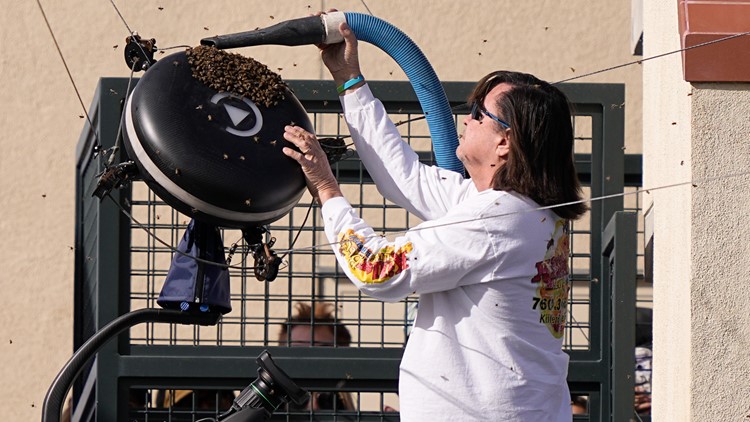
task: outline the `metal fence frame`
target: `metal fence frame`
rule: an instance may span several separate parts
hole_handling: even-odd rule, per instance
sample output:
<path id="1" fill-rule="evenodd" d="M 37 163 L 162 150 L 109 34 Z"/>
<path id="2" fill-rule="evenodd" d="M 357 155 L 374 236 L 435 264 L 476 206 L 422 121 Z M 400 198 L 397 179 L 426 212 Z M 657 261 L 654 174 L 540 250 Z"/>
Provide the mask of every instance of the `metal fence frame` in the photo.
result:
<path id="1" fill-rule="evenodd" d="M 142 386 L 174 388 L 179 386 L 242 389 L 256 376 L 255 358 L 264 348 L 270 351 L 278 365 L 301 385 L 310 388 L 334 389 L 336 380 L 346 378 L 353 380 L 347 387 L 357 391 L 396 391 L 401 350 L 392 348 L 317 348 L 178 346 L 132 346 L 126 332 L 104 347 L 77 386 L 75 396 L 83 415 L 94 414 L 101 421 L 127 421 L 127 389 Z M 118 316 L 129 311 L 129 275 L 130 258 L 126 251 L 130 241 L 130 222 L 111 201 L 90 197 L 102 164 L 102 155 L 94 152 L 97 143 L 104 149 L 114 146 L 128 82 L 127 78 L 101 78 L 91 110 L 94 131 L 86 124 L 77 147 L 74 348 L 78 347 L 97 330 Z M 621 307 L 635 306 L 635 302 L 613 305 L 612 296 L 618 286 L 635 286 L 635 277 L 620 271 L 607 272 L 611 258 L 592 253 L 591 266 L 591 349 L 586 351 L 572 350 L 568 379 L 572 391 L 589 396 L 589 415 L 582 420 L 620 420 L 620 416 L 612 414 L 621 404 L 619 398 L 609 395 L 632 386 L 632 380 L 623 379 L 610 369 L 622 359 L 613 347 L 623 342 L 611 325 L 634 326 L 634 316 Z M 623 192 L 625 184 L 633 186 L 640 183 L 640 157 L 624 155 L 624 86 L 620 84 L 564 84 L 559 87 L 567 94 L 577 114 L 592 116 L 592 151 L 590 156 L 575 155 L 581 180 L 590 185 L 592 198 Z M 334 113 L 341 110 L 334 84 L 328 81 L 288 81 L 296 95 L 310 113 Z M 370 81 L 371 89 L 384 103 L 388 111 L 420 113 L 419 103 L 409 83 Z M 623 207 L 623 198 L 611 198 L 591 204 L 591 251 L 605 251 L 600 246 L 611 243 L 608 223 Z M 443 84 L 452 107 L 463 103 L 474 84 L 457 82 Z M 341 162 L 338 175 L 340 181 L 362 180 L 359 171 Z M 127 207 L 130 190 L 126 188 L 111 193 L 113 199 Z M 397 420 L 398 417 L 358 415 L 356 420 Z M 617 252 L 626 255 L 625 246 L 618 246 Z M 609 283 L 609 274 L 618 278 Z M 622 369 L 632 371 L 633 364 Z M 432 157 L 423 157 L 429 163 Z"/>

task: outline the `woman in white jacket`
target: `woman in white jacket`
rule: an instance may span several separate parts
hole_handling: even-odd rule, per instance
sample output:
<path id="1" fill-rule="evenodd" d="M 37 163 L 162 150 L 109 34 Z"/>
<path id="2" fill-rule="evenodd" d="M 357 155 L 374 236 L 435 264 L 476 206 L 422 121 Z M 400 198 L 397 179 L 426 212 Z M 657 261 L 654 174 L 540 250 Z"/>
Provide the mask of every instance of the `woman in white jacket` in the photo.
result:
<path id="1" fill-rule="evenodd" d="M 557 88 L 530 75 L 504 71 L 494 72 L 481 79 L 469 98 L 473 112 L 463 120 L 464 130 L 456 152 L 471 178 L 447 170 L 421 164 L 416 154 L 402 139 L 379 101 L 372 95 L 360 71 L 356 38 L 346 24 L 341 25 L 344 43 L 321 47 L 323 60 L 338 85 L 344 112 L 357 152 L 382 194 L 425 221 L 392 242 L 377 234 L 357 215 L 343 195 L 315 136 L 298 127 L 288 126 L 284 137 L 298 147 L 300 152 L 285 147 L 284 152 L 301 164 L 311 192 L 321 203 L 326 231 L 343 271 L 362 292 L 385 301 L 396 301 L 416 292 L 419 296 L 419 311 L 400 366 L 399 390 L 401 418 L 406 421 L 450 420 L 571 421 L 570 397 L 566 381 L 568 357 L 561 349 L 568 304 L 568 220 L 576 219 L 587 210 L 580 201 L 580 187 L 573 163 L 573 133 L 568 99 Z M 549 209 L 538 208 L 569 203 Z"/>

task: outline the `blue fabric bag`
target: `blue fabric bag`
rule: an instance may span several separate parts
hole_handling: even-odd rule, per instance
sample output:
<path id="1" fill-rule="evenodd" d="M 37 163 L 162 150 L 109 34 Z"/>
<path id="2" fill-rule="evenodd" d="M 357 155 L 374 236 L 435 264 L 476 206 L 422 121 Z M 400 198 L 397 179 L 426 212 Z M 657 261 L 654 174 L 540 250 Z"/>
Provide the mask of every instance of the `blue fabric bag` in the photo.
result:
<path id="1" fill-rule="evenodd" d="M 229 272 L 227 268 L 199 261 L 195 258 L 226 265 L 223 242 L 218 227 L 196 220 L 191 220 L 177 249 L 184 253 L 175 253 L 169 270 L 157 302 L 162 308 L 196 312 L 206 312 L 213 311 L 225 314 L 231 311 Z"/>

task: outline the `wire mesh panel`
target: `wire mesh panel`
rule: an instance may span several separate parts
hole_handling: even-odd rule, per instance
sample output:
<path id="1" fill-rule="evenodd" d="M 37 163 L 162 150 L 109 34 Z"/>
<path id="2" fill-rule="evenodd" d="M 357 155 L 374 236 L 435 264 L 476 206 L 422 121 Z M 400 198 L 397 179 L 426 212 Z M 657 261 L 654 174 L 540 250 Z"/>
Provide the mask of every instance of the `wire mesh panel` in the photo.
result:
<path id="1" fill-rule="evenodd" d="M 125 364 L 98 368 L 97 381 L 110 376 L 120 380 L 107 391 L 100 389 L 99 407 L 115 406 L 119 420 L 198 420 L 205 417 L 217 418 L 227 402 L 255 377 L 253 360 L 260 350 L 269 350 L 288 375 L 313 392 L 312 405 L 276 409 L 276 419 L 398 420 L 397 376 L 400 356 L 413 321 L 417 296 L 394 303 L 384 303 L 361 294 L 341 272 L 323 230 L 319 209 L 307 192 L 288 214 L 269 225 L 265 238 L 283 259 L 278 276 L 273 282 L 258 282 L 253 271 L 254 264 L 240 230 L 222 229 L 225 252 L 230 260 L 231 310 L 217 326 L 206 327 L 148 323 L 130 329 L 110 353 Z M 600 241 L 603 226 L 613 212 L 622 209 L 622 199 L 591 202 L 591 211 L 571 225 L 571 289 L 564 349 L 571 354 L 571 390 L 587 398 L 590 420 L 600 420 L 595 416 L 602 406 L 602 388 L 607 388 L 606 353 L 609 326 L 601 320 L 608 310 L 602 294 Z M 132 216 L 123 233 L 117 234 L 122 254 L 127 255 L 128 268 L 115 290 L 123 309 L 154 308 L 176 248 L 190 220 L 161 201 L 143 182 L 135 182 L 120 201 Z M 577 109 L 574 117 L 576 162 L 584 188 L 584 198 L 623 191 L 621 115 L 602 104 L 621 103 L 622 87 L 583 84 L 563 86 Z M 353 150 L 333 167 L 346 198 L 375 231 L 391 239 L 422 221 L 382 197 Z M 401 82 L 369 83 L 383 103 L 404 138 L 426 164 L 434 164 L 429 128 L 410 85 Z M 319 138 L 349 138 L 333 83 L 316 81 L 293 81 L 289 83 L 306 108 Z M 445 86 L 451 105 L 463 104 L 473 84 L 448 82 Z M 100 274 L 82 283 L 106 283 Z M 593 370 L 590 362 L 598 359 L 602 363 Z M 627 207 L 638 209 L 638 202 Z"/>

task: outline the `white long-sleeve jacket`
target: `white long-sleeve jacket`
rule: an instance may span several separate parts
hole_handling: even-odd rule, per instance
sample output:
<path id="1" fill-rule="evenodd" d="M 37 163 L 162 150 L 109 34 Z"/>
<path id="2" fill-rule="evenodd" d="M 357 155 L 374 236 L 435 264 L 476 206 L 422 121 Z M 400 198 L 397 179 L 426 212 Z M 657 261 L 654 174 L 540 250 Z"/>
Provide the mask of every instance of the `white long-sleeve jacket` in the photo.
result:
<path id="1" fill-rule="evenodd" d="M 549 210 L 537 210 L 538 205 L 526 197 L 510 192 L 490 190 L 478 192 L 472 181 L 450 171 L 420 164 L 415 153 L 402 139 L 381 105 L 366 85 L 341 99 L 357 152 L 383 195 L 426 221 L 392 241 L 376 234 L 343 197 L 330 199 L 321 207 L 327 233 L 343 271 L 362 292 L 385 301 L 396 301 L 416 292 L 419 296 L 419 311 L 400 366 L 399 390 L 401 418 L 405 421 L 571 421 L 570 396 L 566 381 L 568 357 L 561 349 L 568 302 L 568 237 L 566 223 Z"/>

